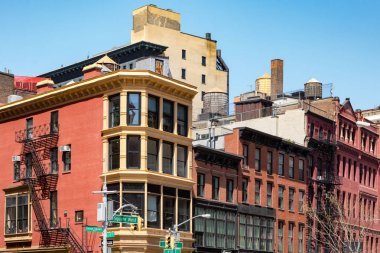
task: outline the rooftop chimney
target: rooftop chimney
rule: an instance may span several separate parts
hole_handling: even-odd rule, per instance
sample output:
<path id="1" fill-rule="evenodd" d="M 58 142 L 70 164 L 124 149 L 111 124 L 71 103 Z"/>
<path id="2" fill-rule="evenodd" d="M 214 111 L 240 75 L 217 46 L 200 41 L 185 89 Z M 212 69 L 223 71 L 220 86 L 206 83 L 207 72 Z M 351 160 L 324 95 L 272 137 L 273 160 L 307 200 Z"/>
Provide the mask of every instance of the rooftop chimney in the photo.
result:
<path id="1" fill-rule="evenodd" d="M 221 50 L 222 49 L 217 49 L 216 51 L 217 57 L 221 57 L 221 53 L 222 55 Z"/>
<path id="2" fill-rule="evenodd" d="M 54 82 L 50 79 L 46 79 L 48 80 L 43 80 L 37 83 L 36 86 L 37 90 L 37 94 L 40 94 L 47 91 L 52 90 L 54 89 L 53 84 L 54 86 Z"/>
<path id="3" fill-rule="evenodd" d="M 102 65 L 95 63 L 84 67 L 82 71 L 83 71 L 84 76 L 84 80 L 94 77 L 99 76 L 102 74 L 101 69 L 102 69 Z"/>
<path id="4" fill-rule="evenodd" d="M 282 94 L 283 92 L 283 60 L 279 59 L 275 59 L 271 61 L 271 95 L 272 99 L 276 99 L 278 95 Z"/>
<path id="5" fill-rule="evenodd" d="M 211 40 L 211 33 L 206 33 L 205 37 L 206 37 L 207 40 Z"/>

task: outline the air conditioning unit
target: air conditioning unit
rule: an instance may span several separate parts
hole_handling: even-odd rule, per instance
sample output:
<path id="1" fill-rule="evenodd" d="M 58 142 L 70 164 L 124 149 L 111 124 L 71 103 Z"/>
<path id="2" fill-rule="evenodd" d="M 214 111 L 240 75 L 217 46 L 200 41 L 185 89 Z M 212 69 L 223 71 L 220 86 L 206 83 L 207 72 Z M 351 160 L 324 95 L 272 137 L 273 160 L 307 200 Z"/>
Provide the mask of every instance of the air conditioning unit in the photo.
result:
<path id="1" fill-rule="evenodd" d="M 324 177 L 322 176 L 317 176 L 317 180 L 320 181 L 324 180 Z"/>
<path id="2" fill-rule="evenodd" d="M 12 162 L 21 161 L 21 160 L 20 156 L 16 155 L 15 155 L 13 156 L 12 157 Z"/>
<path id="3" fill-rule="evenodd" d="M 63 145 L 65 146 L 60 146 L 60 151 L 63 152 L 67 152 L 71 151 L 71 149 L 70 145 Z"/>

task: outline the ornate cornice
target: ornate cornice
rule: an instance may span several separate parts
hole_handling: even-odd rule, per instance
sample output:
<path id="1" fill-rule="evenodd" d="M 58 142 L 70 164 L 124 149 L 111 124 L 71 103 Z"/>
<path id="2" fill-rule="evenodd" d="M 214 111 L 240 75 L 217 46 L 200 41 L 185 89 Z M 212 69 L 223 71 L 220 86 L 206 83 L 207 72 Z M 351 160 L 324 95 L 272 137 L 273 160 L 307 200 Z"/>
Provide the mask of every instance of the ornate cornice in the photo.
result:
<path id="1" fill-rule="evenodd" d="M 0 106 L 0 123 L 13 119 L 26 116 L 38 112 L 62 106 L 71 103 L 90 98 L 100 96 L 106 92 L 124 87 L 135 87 L 141 89 L 151 88 L 157 90 L 167 93 L 175 94 L 184 99 L 192 99 L 197 93 L 195 86 L 145 70 L 132 71 L 130 70 L 121 70 L 95 77 L 52 90 L 24 99 Z"/>

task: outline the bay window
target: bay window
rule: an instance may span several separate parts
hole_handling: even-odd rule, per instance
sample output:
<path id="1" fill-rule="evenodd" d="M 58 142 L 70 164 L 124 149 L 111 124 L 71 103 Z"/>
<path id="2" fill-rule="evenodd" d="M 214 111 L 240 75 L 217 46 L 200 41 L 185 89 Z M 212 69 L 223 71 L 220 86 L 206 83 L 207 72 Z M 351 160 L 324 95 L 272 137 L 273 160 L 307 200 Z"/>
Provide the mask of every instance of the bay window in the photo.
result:
<path id="1" fill-rule="evenodd" d="M 30 218 L 29 214 L 30 210 L 28 202 L 28 194 L 16 194 L 14 195 L 6 196 L 6 202 L 5 200 L 6 205 L 5 209 L 6 213 L 5 218 L 5 234 L 10 234 L 25 233 L 29 231 Z"/>

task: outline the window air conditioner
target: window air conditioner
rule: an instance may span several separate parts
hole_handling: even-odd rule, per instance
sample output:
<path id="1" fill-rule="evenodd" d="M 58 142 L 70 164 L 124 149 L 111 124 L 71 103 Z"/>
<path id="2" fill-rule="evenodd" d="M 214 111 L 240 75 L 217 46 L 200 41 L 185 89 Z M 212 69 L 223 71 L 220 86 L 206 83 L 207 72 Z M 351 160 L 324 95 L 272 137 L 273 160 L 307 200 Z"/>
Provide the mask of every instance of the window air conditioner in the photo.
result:
<path id="1" fill-rule="evenodd" d="M 71 149 L 70 145 L 63 145 L 65 146 L 60 146 L 60 151 L 63 152 L 67 152 L 71 151 Z"/>
<path id="2" fill-rule="evenodd" d="M 16 155 L 12 156 L 12 162 L 21 161 L 20 157 L 21 156 Z"/>

